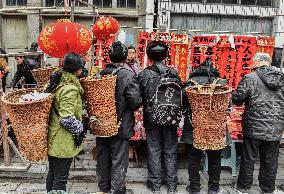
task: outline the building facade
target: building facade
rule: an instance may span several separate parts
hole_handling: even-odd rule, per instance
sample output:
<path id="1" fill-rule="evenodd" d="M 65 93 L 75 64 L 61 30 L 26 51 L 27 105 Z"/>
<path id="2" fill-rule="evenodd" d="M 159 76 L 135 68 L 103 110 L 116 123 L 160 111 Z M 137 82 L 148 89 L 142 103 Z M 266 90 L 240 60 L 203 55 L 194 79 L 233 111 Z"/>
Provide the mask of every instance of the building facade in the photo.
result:
<path id="1" fill-rule="evenodd" d="M 276 59 L 276 63 L 280 64 L 282 50 L 284 43 L 284 0 L 159 0 L 159 27 L 168 31 L 173 30 L 181 33 L 185 32 L 194 35 L 203 34 L 225 33 L 246 34 L 256 35 L 261 34 L 275 36 L 276 43 L 275 47 L 274 62 Z"/>

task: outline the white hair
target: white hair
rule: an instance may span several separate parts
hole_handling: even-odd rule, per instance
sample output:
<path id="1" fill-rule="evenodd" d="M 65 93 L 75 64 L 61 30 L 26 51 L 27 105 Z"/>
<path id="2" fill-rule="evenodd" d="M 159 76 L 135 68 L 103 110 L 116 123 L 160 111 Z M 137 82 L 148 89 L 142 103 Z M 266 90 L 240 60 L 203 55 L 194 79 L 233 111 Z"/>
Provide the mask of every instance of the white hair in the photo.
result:
<path id="1" fill-rule="evenodd" d="M 253 59 L 254 62 L 262 62 L 260 61 L 271 63 L 271 58 L 269 54 L 267 53 L 256 53 Z"/>

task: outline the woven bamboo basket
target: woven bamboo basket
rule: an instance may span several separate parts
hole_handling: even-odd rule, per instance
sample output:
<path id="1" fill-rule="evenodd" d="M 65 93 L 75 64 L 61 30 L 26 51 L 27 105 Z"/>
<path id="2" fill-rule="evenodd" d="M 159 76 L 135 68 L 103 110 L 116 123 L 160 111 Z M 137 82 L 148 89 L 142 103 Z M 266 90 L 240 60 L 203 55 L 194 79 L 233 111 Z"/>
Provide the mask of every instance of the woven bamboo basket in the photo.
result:
<path id="1" fill-rule="evenodd" d="M 53 67 L 43 67 L 45 68 L 40 68 L 32 70 L 32 74 L 37 82 L 39 88 L 43 88 L 46 85 L 50 78 L 51 73 L 53 72 L 55 68 Z"/>
<path id="2" fill-rule="evenodd" d="M 231 90 L 228 86 L 212 85 L 208 85 L 203 86 L 199 85 L 187 89 L 187 93 L 192 112 L 193 137 L 193 144 L 197 149 L 206 150 L 220 150 L 226 147 L 226 131 L 227 113 L 227 109 L 229 105 L 229 101 L 231 96 Z"/>
<path id="3" fill-rule="evenodd" d="M 23 89 L 9 93 L 1 98 L 4 106 L 12 125 L 14 131 L 19 144 L 19 149 L 21 153 L 27 160 L 34 161 L 38 161 L 43 160 L 47 157 L 48 145 L 47 141 L 48 135 L 48 127 L 49 117 L 52 105 L 53 95 L 51 95 L 46 98 L 39 100 L 28 102 L 19 102 L 19 98 L 23 95 L 35 91 L 31 89 Z"/>
<path id="4" fill-rule="evenodd" d="M 116 76 L 107 76 L 100 79 L 90 78 L 84 78 L 80 80 L 85 92 L 84 94 L 87 102 L 88 116 L 89 114 L 91 126 L 94 131 L 94 134 L 99 137 L 110 137 L 116 135 L 118 132 L 119 125 L 116 112 L 115 90 L 116 86 Z"/>

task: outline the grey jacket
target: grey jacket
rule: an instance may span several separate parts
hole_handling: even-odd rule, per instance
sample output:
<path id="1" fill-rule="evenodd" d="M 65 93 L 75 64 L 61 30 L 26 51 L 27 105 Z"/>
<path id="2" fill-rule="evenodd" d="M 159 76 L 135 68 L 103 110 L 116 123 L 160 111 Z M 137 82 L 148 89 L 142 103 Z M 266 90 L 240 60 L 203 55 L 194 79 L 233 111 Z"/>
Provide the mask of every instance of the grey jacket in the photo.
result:
<path id="1" fill-rule="evenodd" d="M 243 132 L 244 136 L 256 139 L 264 140 L 269 141 L 279 141 L 282 137 L 284 126 L 284 74 L 272 67 L 267 67 L 263 66 L 258 68 L 253 72 L 247 75 L 242 79 L 232 97 L 232 101 L 236 104 L 240 104 L 245 103 L 245 111 L 243 117 Z"/>

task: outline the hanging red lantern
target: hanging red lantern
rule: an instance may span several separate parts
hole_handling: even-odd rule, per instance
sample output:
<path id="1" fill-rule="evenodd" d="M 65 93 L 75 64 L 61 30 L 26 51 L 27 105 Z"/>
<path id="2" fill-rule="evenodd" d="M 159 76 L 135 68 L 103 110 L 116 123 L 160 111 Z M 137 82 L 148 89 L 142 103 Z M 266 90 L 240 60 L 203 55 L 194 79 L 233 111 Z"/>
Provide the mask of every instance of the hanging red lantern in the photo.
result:
<path id="1" fill-rule="evenodd" d="M 111 34 L 115 34 L 118 30 L 119 28 L 119 24 L 117 20 L 115 18 L 111 17 L 100 17 L 97 21 L 93 27 L 93 30 L 92 30 L 95 37 L 100 40 L 106 40 Z"/>
<path id="2" fill-rule="evenodd" d="M 114 18 L 110 16 L 106 19 L 108 19 L 110 23 L 110 30 L 111 34 L 116 34 L 114 33 L 118 32 L 119 28 L 119 22 Z"/>
<path id="3" fill-rule="evenodd" d="M 106 40 L 110 34 L 110 32 L 106 30 L 106 28 L 105 23 L 106 19 L 105 17 L 101 17 L 99 18 L 98 18 L 94 26 L 93 27 L 92 32 L 93 30 L 93 34 L 97 39 L 102 40 Z"/>
<path id="4" fill-rule="evenodd" d="M 62 19 L 45 27 L 40 34 L 38 38 L 39 48 L 45 53 L 52 57 L 61 58 L 65 55 L 70 52 L 74 52 L 80 54 L 84 53 L 91 47 L 92 41 L 91 33 L 85 26 L 78 23 L 74 23 L 67 19 Z"/>

